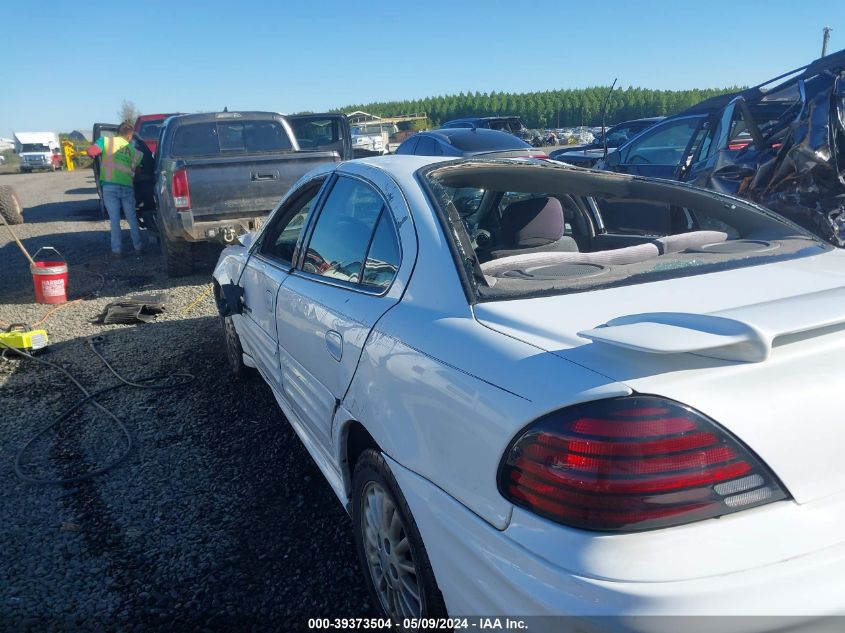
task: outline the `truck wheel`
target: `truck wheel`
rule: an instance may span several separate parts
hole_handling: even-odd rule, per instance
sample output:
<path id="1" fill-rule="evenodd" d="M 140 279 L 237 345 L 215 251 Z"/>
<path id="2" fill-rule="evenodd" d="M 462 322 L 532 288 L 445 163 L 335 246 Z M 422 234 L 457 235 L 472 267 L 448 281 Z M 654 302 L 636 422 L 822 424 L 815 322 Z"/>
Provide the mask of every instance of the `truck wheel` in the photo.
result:
<path id="1" fill-rule="evenodd" d="M 11 225 L 23 224 L 24 220 L 22 213 L 22 208 L 19 200 L 13 189 L 9 186 L 3 184 L 0 188 L 0 213 L 7 223 Z"/>
<path id="2" fill-rule="evenodd" d="M 166 272 L 169 277 L 179 277 L 188 275 L 193 272 L 193 251 L 192 244 L 184 241 L 170 240 L 162 230 L 159 234 L 159 240 L 163 257 Z"/>
<path id="3" fill-rule="evenodd" d="M 418 528 L 400 488 L 382 455 L 374 449 L 366 449 L 355 464 L 352 484 L 353 522 L 353 537 L 364 574 L 364 580 L 382 617 L 389 617 L 395 622 L 401 622 L 406 618 L 435 618 L 448 616 L 442 595 L 438 587 Z"/>
<path id="4" fill-rule="evenodd" d="M 20 173 L 30 173 L 31 170 L 29 168 L 21 167 L 20 168 Z"/>

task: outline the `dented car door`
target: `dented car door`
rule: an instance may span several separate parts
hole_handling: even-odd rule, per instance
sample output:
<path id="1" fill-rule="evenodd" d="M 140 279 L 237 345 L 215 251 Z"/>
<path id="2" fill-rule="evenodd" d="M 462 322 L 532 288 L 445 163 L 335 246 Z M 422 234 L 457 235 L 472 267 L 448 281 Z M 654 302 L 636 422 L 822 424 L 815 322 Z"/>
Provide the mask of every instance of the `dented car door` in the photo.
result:
<path id="1" fill-rule="evenodd" d="M 279 358 L 275 309 L 279 289 L 290 273 L 302 233 L 307 223 L 309 213 L 319 195 L 324 179 L 318 178 L 305 185 L 276 211 L 253 251 L 244 269 L 240 284 L 243 289 L 243 344 L 255 361 L 259 370 L 275 388 L 282 390 L 282 375 Z"/>

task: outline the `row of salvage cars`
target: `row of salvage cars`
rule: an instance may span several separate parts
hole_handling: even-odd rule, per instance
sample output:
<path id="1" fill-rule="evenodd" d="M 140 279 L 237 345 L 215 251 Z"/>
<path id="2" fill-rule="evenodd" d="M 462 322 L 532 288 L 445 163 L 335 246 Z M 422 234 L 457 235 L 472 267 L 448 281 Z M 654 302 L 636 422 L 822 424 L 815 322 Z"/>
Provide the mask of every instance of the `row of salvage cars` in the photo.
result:
<path id="1" fill-rule="evenodd" d="M 843 50 L 742 92 L 715 97 L 666 119 L 607 155 L 596 167 L 629 174 L 673 179 L 753 200 L 791 219 L 837 246 L 845 245 L 845 59 Z"/>
<path id="2" fill-rule="evenodd" d="M 792 616 L 786 619 L 739 618 L 717 624 L 719 630 L 795 630 L 845 612 L 845 471 L 840 460 L 845 439 L 839 396 L 845 389 L 845 251 L 750 200 L 669 180 L 575 168 L 548 160 L 388 156 L 320 166 L 293 186 L 260 232 L 225 250 L 214 272 L 215 293 L 224 325 L 227 355 L 235 375 L 256 367 L 349 514 L 364 576 L 381 616 L 389 616 L 399 629 L 416 629 L 419 617 L 487 615 L 611 616 L 582 622 L 586 630 L 677 630 L 681 624 L 638 616 L 691 615 Z M 842 178 L 841 110 L 841 69 L 821 60 L 797 84 L 810 109 L 829 114 L 827 151 L 815 142 L 811 127 L 797 122 L 755 157 L 758 173 L 768 152 L 778 174 L 793 169 L 793 195 L 806 202 L 806 181 L 794 169 L 819 169 L 828 150 L 829 184 Z M 756 110 L 741 96 L 715 126 L 720 130 Z M 789 198 L 781 178 L 770 175 L 767 202 Z M 563 630 L 561 620 L 533 621 L 531 630 Z M 825 83 L 830 101 L 823 105 L 807 87 Z M 730 193 L 754 195 L 753 178 Z"/>

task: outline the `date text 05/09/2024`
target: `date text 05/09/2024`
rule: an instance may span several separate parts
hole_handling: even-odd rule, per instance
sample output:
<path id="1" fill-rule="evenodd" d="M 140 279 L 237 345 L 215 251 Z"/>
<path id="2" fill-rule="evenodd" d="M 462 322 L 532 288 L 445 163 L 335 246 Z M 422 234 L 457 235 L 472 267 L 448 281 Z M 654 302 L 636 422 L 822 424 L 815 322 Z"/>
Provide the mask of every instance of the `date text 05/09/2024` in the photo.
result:
<path id="1" fill-rule="evenodd" d="M 406 630 L 487 630 L 492 631 L 503 630 L 510 630 L 514 631 L 527 630 L 527 625 L 525 621 L 517 618 L 503 617 L 478 617 L 474 618 L 406 618 L 401 621 L 394 622 L 388 618 L 312 618 L 308 620 L 308 629 L 345 630 L 359 631 L 364 630 L 390 630 L 397 627 Z"/>

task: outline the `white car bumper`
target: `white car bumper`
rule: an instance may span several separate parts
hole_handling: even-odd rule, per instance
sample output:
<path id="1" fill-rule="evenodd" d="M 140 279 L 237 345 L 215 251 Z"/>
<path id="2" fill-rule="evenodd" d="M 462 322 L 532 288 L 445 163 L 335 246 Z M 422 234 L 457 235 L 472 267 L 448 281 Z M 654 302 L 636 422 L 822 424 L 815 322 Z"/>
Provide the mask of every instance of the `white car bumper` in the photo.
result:
<path id="1" fill-rule="evenodd" d="M 451 616 L 542 616 L 529 621 L 529 631 L 554 631 L 566 629 L 560 615 L 579 619 L 577 630 L 667 631 L 671 630 L 744 631 L 815 631 L 842 630 L 845 620 L 834 616 L 845 615 L 845 544 L 828 547 L 806 555 L 734 573 L 665 582 L 616 581 L 575 574 L 527 550 L 504 531 L 495 529 L 430 482 L 389 460 L 422 534 L 433 568 Z M 668 567 L 684 557 L 684 551 L 656 551 L 651 554 Z M 571 552 L 571 556 L 589 558 L 589 552 Z M 722 616 L 717 620 L 687 616 Z"/>

